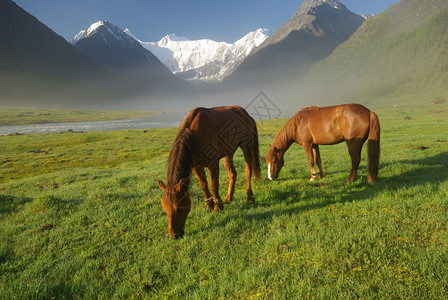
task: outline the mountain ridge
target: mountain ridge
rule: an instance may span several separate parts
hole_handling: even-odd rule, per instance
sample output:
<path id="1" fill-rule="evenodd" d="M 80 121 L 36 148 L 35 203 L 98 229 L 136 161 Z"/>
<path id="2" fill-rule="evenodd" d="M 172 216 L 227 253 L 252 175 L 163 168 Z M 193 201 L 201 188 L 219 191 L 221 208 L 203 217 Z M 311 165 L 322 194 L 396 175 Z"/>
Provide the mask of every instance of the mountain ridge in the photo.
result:
<path id="1" fill-rule="evenodd" d="M 171 71 L 163 65 L 155 55 L 143 47 L 140 43 L 127 33 L 117 26 L 105 20 L 93 23 L 85 30 L 80 32 L 77 36 L 77 40 L 73 39 L 74 45 L 77 49 L 97 64 L 111 71 L 124 77 L 134 85 L 135 92 L 144 95 L 147 93 L 159 93 L 168 91 L 172 91 L 188 86 L 182 80 L 173 75 Z"/>
<path id="2" fill-rule="evenodd" d="M 184 37 L 179 37 L 174 34 L 167 35 L 157 42 L 149 42 L 139 41 L 144 47 L 154 53 L 169 69 L 180 77 L 188 80 L 205 81 L 209 80 L 214 81 L 219 81 L 234 70 L 239 64 L 252 50 L 263 42 L 269 35 L 271 31 L 261 28 L 247 34 L 233 43 L 219 42 L 210 39 L 190 40 Z"/>
<path id="3" fill-rule="evenodd" d="M 290 19 L 271 35 L 244 60 L 231 75 L 223 80 L 229 85 L 251 85 L 261 83 L 271 83 L 275 81 L 280 81 L 284 78 L 302 76 L 312 65 L 330 55 L 335 48 L 349 38 L 366 19 L 348 10 L 340 0 L 305 0 L 299 8 Z"/>
<path id="4" fill-rule="evenodd" d="M 443 0 L 402 0 L 382 13 L 368 20 L 344 43 L 337 47 L 331 55 L 311 68 L 310 72 L 296 82 L 297 86 L 315 99 L 326 99 L 330 96 L 336 101 L 343 99 L 362 99 L 371 103 L 398 95 L 426 94 L 426 97 L 445 97 L 448 93 L 448 29 L 448 2 Z M 308 87 L 312 84 L 326 87 L 324 89 L 311 91 Z"/>
<path id="5" fill-rule="evenodd" d="M 8 0 L 1 0 L 0 6 L 0 104 L 7 104 L 33 106 L 40 105 L 63 106 L 73 107 L 90 103 L 92 98 L 96 99 L 98 105 L 105 105 L 116 100 L 118 96 L 122 95 L 121 84 L 113 74 L 95 64 L 73 47 L 64 39 L 12 1 Z M 78 88 L 83 85 L 83 89 Z"/>

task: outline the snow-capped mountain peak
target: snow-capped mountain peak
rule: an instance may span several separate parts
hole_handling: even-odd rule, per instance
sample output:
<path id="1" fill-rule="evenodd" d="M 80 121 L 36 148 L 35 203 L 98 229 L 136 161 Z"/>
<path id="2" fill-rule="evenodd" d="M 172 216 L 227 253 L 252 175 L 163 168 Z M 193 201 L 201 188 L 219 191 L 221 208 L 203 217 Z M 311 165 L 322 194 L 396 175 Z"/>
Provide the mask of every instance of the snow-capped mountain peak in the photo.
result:
<path id="1" fill-rule="evenodd" d="M 261 28 L 254 31 L 250 32 L 246 35 L 240 39 L 236 41 L 233 45 L 233 48 L 245 49 L 246 57 L 251 52 L 253 48 L 257 47 L 266 40 L 266 38 L 272 34 L 270 30 L 262 28 Z"/>
<path id="2" fill-rule="evenodd" d="M 84 35 L 84 34 L 86 31 L 87 30 L 82 30 L 72 38 L 69 42 L 69 43 L 73 45 L 77 43 Z"/>
<path id="3" fill-rule="evenodd" d="M 117 45 L 122 45 L 119 47 L 132 47 L 141 46 L 137 40 L 131 36 L 129 29 L 127 33 L 117 26 L 105 20 L 101 20 L 92 24 L 85 30 L 81 31 L 69 42 L 75 45 L 81 40 L 91 38 L 102 39 L 107 45 L 111 46 L 112 44 Z"/>
<path id="4" fill-rule="evenodd" d="M 326 3 L 334 8 L 338 9 L 342 9 L 346 8 L 344 4 L 339 0 L 305 0 L 304 5 L 305 3 L 305 8 L 306 6 L 313 7 L 319 5 L 323 4 L 321 3 Z"/>
<path id="5" fill-rule="evenodd" d="M 247 55 L 251 52 L 253 48 L 259 45 L 270 35 L 270 31 L 266 29 L 259 29 L 249 33 L 240 39 L 233 43 L 219 42 L 209 39 L 191 40 L 185 37 L 180 37 L 174 34 L 167 35 L 157 42 L 140 42 L 142 46 L 154 53 L 168 68 L 182 78 L 190 80 L 220 80 L 227 74 L 236 68 Z"/>
<path id="6" fill-rule="evenodd" d="M 73 45 L 77 44 L 80 40 L 95 36 L 97 39 L 101 39 L 108 45 L 122 45 L 119 47 L 126 47 L 137 44 L 142 46 L 148 50 L 153 54 L 169 69 L 183 79 L 192 80 L 207 80 L 218 81 L 227 75 L 237 67 L 249 54 L 253 49 L 261 44 L 271 33 L 268 29 L 259 29 L 251 32 L 233 43 L 219 42 L 210 39 L 190 40 L 188 38 L 179 36 L 175 34 L 170 34 L 165 36 L 157 42 L 144 42 L 135 37 L 129 29 L 123 30 L 107 21 L 103 20 L 90 25 L 87 29 L 80 32 L 70 41 Z"/>
<path id="7" fill-rule="evenodd" d="M 131 37 L 136 40 L 138 40 L 132 33 L 130 30 L 131 29 L 126 28 L 123 32 L 130 36 Z"/>
<path id="8" fill-rule="evenodd" d="M 329 3 L 331 5 L 335 8 L 341 8 L 345 7 L 343 3 L 339 0 L 323 0 L 323 2 Z"/>
<path id="9" fill-rule="evenodd" d="M 90 26 L 86 31 L 83 37 L 84 38 L 86 38 L 94 34 L 98 31 L 104 28 L 118 40 L 121 40 L 126 39 L 130 37 L 128 34 L 124 33 L 124 31 L 115 25 L 107 21 L 103 20 L 95 23 Z"/>
<path id="10" fill-rule="evenodd" d="M 165 44 L 165 45 L 171 42 L 175 42 L 190 41 L 188 38 L 184 37 L 180 37 L 173 33 L 168 35 L 167 35 L 161 39 L 158 43 L 162 45 Z"/>
<path id="11" fill-rule="evenodd" d="M 85 33 L 86 38 L 87 37 L 91 35 L 100 27 L 103 26 L 107 26 L 105 25 L 109 22 L 103 20 L 92 24 L 92 25 L 89 26 Z"/>

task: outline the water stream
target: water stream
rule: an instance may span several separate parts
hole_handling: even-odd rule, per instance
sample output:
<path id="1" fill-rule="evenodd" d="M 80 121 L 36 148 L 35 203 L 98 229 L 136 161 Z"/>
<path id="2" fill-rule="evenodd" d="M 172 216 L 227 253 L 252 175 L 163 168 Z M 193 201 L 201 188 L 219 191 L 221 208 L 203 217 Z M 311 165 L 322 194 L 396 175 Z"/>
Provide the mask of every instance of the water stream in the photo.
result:
<path id="1" fill-rule="evenodd" d="M 80 122 L 55 123 L 51 123 L 27 125 L 0 126 L 0 135 L 19 134 L 57 133 L 69 131 L 79 132 L 96 131 L 121 130 L 154 128 L 178 127 L 186 114 L 185 112 L 167 112 L 157 115 L 143 118 L 124 120 L 98 121 Z"/>

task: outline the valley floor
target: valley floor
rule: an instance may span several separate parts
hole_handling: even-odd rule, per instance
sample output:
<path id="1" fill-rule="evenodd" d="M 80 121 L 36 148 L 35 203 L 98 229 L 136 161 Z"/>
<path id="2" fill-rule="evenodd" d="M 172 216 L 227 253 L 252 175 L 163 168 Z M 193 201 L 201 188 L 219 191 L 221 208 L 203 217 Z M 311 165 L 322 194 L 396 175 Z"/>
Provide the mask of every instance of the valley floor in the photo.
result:
<path id="1" fill-rule="evenodd" d="M 286 154 L 284 167 L 278 181 L 272 182 L 264 178 L 254 183 L 255 204 L 245 203 L 244 163 L 241 151 L 237 151 L 235 161 L 238 177 L 234 201 L 220 212 L 207 213 L 197 179 L 192 180 L 190 191 L 193 205 L 187 220 L 185 237 L 179 240 L 168 239 L 167 220 L 160 206 L 161 193 L 155 181 L 166 177 L 166 162 L 177 128 L 78 133 L 0 136 L 0 298 L 10 299 L 163 298 L 239 299 L 260 298 L 419 298 L 442 299 L 448 295 L 448 104 L 444 104 L 373 108 L 381 122 L 381 162 L 378 182 L 374 186 L 367 183 L 366 149 L 363 150 L 358 181 L 346 186 L 350 162 L 345 144 L 320 147 L 327 177 L 311 183 L 304 150 L 294 144 Z M 286 119 L 258 122 L 261 158 Z M 228 180 L 226 172 L 221 168 L 221 197 L 226 193 Z M 263 178 L 267 171 L 263 162 Z"/>
<path id="2" fill-rule="evenodd" d="M 15 125 L 24 125 L 50 123 L 73 122 L 98 121 L 131 119 L 144 117 L 157 114 L 156 112 L 146 111 L 99 111 L 93 110 L 61 109 L 13 108 L 0 108 L 0 126 Z"/>

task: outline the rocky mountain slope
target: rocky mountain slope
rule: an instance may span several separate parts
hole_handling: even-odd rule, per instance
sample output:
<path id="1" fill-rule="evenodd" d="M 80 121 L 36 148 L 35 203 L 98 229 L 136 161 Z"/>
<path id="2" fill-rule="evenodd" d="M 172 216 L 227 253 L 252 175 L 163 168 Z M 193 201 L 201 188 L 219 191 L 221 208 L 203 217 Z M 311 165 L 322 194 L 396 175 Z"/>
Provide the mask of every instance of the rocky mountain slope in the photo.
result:
<path id="1" fill-rule="evenodd" d="M 364 22 L 365 18 L 349 11 L 340 0 L 305 0 L 297 12 L 282 26 L 253 51 L 225 81 L 228 83 L 249 85 L 254 83 L 278 81 L 292 77 L 299 77 L 307 71 L 312 65 L 330 55 L 336 47 L 347 40 L 359 27 Z"/>
<path id="2" fill-rule="evenodd" d="M 102 67 L 122 76 L 128 81 L 132 83 L 139 93 L 171 91 L 182 88 L 187 86 L 187 83 L 173 75 L 171 71 L 163 65 L 157 57 L 145 48 L 137 41 L 118 27 L 107 21 L 100 21 L 93 24 L 87 29 L 79 33 L 72 42 L 78 50 Z"/>
<path id="3" fill-rule="evenodd" d="M 436 98 L 444 99 L 448 93 L 448 1 L 442 0 L 403 0 L 382 13 L 369 19 L 353 34 L 349 40 L 341 45 L 326 59 L 314 66 L 310 72 L 295 84 L 304 94 L 312 95 L 313 99 L 332 99 L 339 102 L 356 101 L 364 100 L 376 104 L 380 99 L 401 98 L 413 95 L 421 95 L 422 101 L 430 102 Z M 309 88 L 318 86 L 323 88 Z"/>
<path id="4" fill-rule="evenodd" d="M 120 95 L 120 81 L 112 74 L 94 64 L 62 38 L 34 17 L 29 14 L 10 0 L 1 0 L 0 5 L 0 105 L 8 105 L 45 106 L 45 105 L 68 106 L 73 107 L 90 103 L 93 97 L 98 104 L 105 105 Z M 83 86 L 82 90 L 78 86 Z"/>

